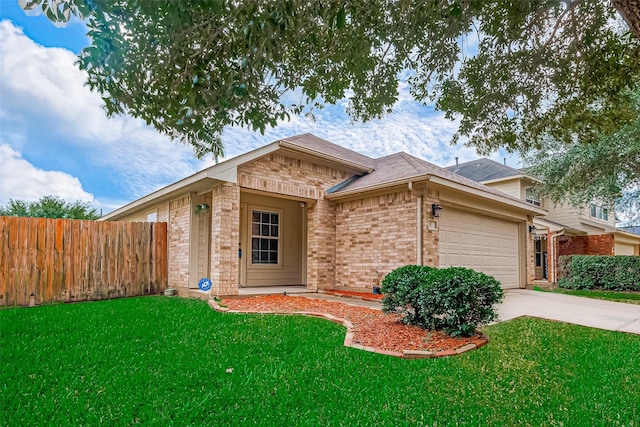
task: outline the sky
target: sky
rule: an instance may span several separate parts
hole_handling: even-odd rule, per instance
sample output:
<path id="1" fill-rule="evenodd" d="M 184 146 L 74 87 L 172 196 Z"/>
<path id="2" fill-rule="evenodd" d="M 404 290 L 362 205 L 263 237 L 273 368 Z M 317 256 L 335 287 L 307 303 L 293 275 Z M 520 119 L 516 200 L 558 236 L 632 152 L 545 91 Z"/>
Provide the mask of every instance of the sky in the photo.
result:
<path id="1" fill-rule="evenodd" d="M 47 195 L 54 195 L 71 202 L 78 200 L 90 203 L 104 214 L 214 164 L 212 158 L 197 160 L 190 147 L 171 140 L 140 120 L 127 116 L 106 117 L 100 96 L 85 86 L 86 76 L 75 64 L 77 54 L 90 43 L 84 23 L 75 21 L 62 28 L 55 27 L 45 16 L 28 16 L 19 8 L 17 0 L 0 0 L 0 205 L 6 205 L 10 199 L 32 201 Z M 392 113 L 382 119 L 365 123 L 353 122 L 346 113 L 345 101 L 318 111 L 314 122 L 302 117 L 293 117 L 262 134 L 241 128 L 227 128 L 222 135 L 227 159 L 268 144 L 276 140 L 308 132 L 342 146 L 374 158 L 403 151 L 441 166 L 455 165 L 455 156 L 462 162 L 473 160 L 479 157 L 472 148 L 450 145 L 451 138 L 457 128 L 457 123 L 446 119 L 430 105 L 425 106 L 412 100 L 407 87 L 401 86 L 399 99 Z M 508 166 L 519 167 L 519 157 L 500 151 L 489 157 L 501 163 L 506 156 Z"/>

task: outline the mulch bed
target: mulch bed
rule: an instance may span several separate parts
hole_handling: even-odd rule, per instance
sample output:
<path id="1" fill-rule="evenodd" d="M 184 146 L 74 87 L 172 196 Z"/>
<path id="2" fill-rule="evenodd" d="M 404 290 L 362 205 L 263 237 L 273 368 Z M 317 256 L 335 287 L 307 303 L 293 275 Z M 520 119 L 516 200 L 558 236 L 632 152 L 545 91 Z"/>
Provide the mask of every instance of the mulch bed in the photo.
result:
<path id="1" fill-rule="evenodd" d="M 326 294 L 341 296 L 355 298 L 365 300 L 382 300 L 384 296 L 383 294 L 374 294 L 370 292 L 362 292 L 343 290 L 327 290 L 322 292 Z"/>
<path id="2" fill-rule="evenodd" d="M 338 318 L 347 320 L 353 324 L 351 331 L 353 335 L 352 344 L 361 347 L 369 347 L 376 351 L 401 355 L 406 350 L 416 350 L 427 351 L 435 353 L 430 357 L 447 356 L 457 354 L 455 350 L 470 344 L 475 344 L 477 348 L 487 343 L 487 338 L 480 334 L 470 337 L 452 337 L 437 331 L 427 331 L 418 327 L 403 325 L 400 315 L 390 314 L 385 314 L 380 310 L 300 296 L 270 295 L 256 297 L 223 299 L 220 305 L 230 310 L 244 312 L 275 312 L 280 314 L 291 313 L 325 313 Z"/>

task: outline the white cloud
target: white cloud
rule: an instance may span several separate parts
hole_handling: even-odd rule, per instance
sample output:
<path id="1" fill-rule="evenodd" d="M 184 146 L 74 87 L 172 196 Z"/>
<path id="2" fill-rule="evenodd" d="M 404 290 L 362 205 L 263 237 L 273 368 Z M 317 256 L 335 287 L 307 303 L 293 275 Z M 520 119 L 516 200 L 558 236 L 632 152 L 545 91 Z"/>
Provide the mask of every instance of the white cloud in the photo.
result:
<path id="1" fill-rule="evenodd" d="M 0 146 L 0 205 L 6 205 L 9 199 L 31 201 L 35 201 L 44 196 L 51 195 L 56 195 L 67 201 L 74 201 L 78 200 L 95 203 L 94 196 L 83 189 L 78 179 L 66 173 L 58 171 L 45 171 L 34 166 L 22 157 L 20 153 L 14 150 L 9 145 L 4 144 Z"/>
<path id="2" fill-rule="evenodd" d="M 1 132 L 3 141 L 21 152 L 38 151 L 62 162 L 67 159 L 85 164 L 87 176 L 94 171 L 113 182 L 114 199 L 129 201 L 192 173 L 202 166 L 193 156 L 191 148 L 171 141 L 140 120 L 125 116 L 119 116 L 109 119 L 102 108 L 102 98 L 85 85 L 87 76 L 74 65 L 77 57 L 67 49 L 43 47 L 25 36 L 22 30 L 8 21 L 1 21 L 0 26 L 0 92 L 4 101 L 0 105 Z M 87 177 L 80 177 L 86 186 Z"/>

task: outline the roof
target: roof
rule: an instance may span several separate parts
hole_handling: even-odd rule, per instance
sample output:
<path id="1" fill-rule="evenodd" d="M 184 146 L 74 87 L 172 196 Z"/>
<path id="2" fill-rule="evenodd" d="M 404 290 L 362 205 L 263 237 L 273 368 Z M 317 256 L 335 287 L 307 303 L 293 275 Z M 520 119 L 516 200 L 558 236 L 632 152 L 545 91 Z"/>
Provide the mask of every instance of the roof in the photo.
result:
<path id="1" fill-rule="evenodd" d="M 329 189 L 327 193 L 333 196 L 338 196 L 382 188 L 411 181 L 428 180 L 435 182 L 435 178 L 439 178 L 440 184 L 447 186 L 454 184 L 460 185 L 468 190 L 472 189 L 487 194 L 494 196 L 512 205 L 525 207 L 529 210 L 542 211 L 523 201 L 498 190 L 452 172 L 436 165 L 403 152 L 389 155 L 374 160 L 374 170 L 370 173 L 359 176 L 353 177 Z"/>
<path id="2" fill-rule="evenodd" d="M 451 166 L 444 168 L 449 171 L 478 182 L 483 182 L 503 179 L 508 178 L 517 178 L 526 176 L 522 171 L 502 164 L 487 158 L 482 158 L 473 161 L 462 163 L 456 166 Z"/>
<path id="3" fill-rule="evenodd" d="M 366 156 L 335 144 L 311 134 L 306 133 L 277 141 L 214 165 L 132 202 L 102 217 L 103 220 L 118 220 L 133 211 L 137 211 L 156 203 L 169 200 L 186 191 L 197 192 L 205 191 L 217 182 L 237 182 L 237 167 L 276 151 L 291 152 L 300 157 L 310 157 L 315 161 L 323 161 L 342 166 L 353 173 L 352 177 L 327 191 L 328 196 L 338 197 L 419 180 L 429 180 L 433 183 L 490 198 L 500 202 L 519 207 L 540 214 L 545 212 L 502 192 L 403 152 L 375 159 Z"/>
<path id="4" fill-rule="evenodd" d="M 325 158 L 333 159 L 339 162 L 347 162 L 358 166 L 364 170 L 371 171 L 374 167 L 374 159 L 361 154 L 325 140 L 309 133 L 306 133 L 277 141 L 281 147 L 291 147 L 310 154 L 315 154 Z"/>
<path id="5" fill-rule="evenodd" d="M 625 227 L 618 227 L 619 230 L 626 232 L 640 235 L 640 226 L 629 226 Z"/>

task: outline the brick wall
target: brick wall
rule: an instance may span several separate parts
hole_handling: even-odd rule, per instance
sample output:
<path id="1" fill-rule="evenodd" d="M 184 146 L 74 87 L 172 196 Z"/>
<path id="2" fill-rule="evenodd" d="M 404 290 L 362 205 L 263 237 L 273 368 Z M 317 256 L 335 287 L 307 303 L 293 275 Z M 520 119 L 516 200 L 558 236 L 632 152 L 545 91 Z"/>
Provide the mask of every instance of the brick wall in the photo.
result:
<path id="1" fill-rule="evenodd" d="M 371 289 L 373 285 L 378 286 L 381 279 L 386 273 L 399 266 L 416 263 L 416 231 L 417 225 L 416 210 L 416 198 L 408 191 L 376 196 L 358 200 L 340 203 L 336 210 L 336 286 Z"/>
<path id="2" fill-rule="evenodd" d="M 607 234 L 601 235 L 590 235 L 584 236 L 562 237 L 558 237 L 558 252 L 559 256 L 566 255 L 613 255 L 614 251 L 614 240 L 613 235 Z"/>
<path id="3" fill-rule="evenodd" d="M 334 168 L 320 165 L 307 161 L 296 159 L 276 153 L 272 153 L 254 161 L 238 166 L 238 184 L 243 188 L 248 188 L 298 198 L 323 200 L 327 189 L 351 177 L 354 173 Z"/>
<path id="4" fill-rule="evenodd" d="M 189 261 L 190 215 L 191 217 L 190 197 L 187 196 L 170 202 L 169 207 L 168 236 L 168 287 L 188 287 Z"/>
<path id="5" fill-rule="evenodd" d="M 211 279 L 219 295 L 238 295 L 239 267 L 238 249 L 240 220 L 239 206 L 240 202 L 240 186 L 230 183 L 223 183 L 213 188 L 211 208 L 212 221 L 211 232 Z"/>

